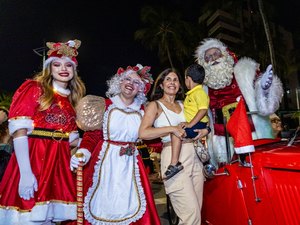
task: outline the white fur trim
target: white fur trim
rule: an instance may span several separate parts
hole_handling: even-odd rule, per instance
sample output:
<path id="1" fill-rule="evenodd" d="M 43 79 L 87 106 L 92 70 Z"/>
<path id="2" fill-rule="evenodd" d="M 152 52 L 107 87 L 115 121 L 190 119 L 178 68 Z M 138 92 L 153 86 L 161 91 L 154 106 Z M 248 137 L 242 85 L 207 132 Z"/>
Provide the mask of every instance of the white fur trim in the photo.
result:
<path id="1" fill-rule="evenodd" d="M 9 123 L 8 126 L 9 130 L 9 134 L 11 135 L 16 131 L 20 129 L 27 129 L 27 134 L 31 134 L 34 127 L 33 124 L 33 120 L 30 119 L 30 117 L 20 117 L 16 119 L 9 119 Z"/>
<path id="2" fill-rule="evenodd" d="M 76 203 L 69 203 L 69 204 L 53 202 L 49 201 L 44 204 L 35 205 L 31 212 L 25 212 L 19 211 L 14 208 L 10 207 L 4 208 L 0 208 L 0 225 L 40 225 L 44 223 L 49 220 L 56 222 L 68 220 L 76 220 L 77 216 L 77 207 Z"/>
<path id="3" fill-rule="evenodd" d="M 234 74 L 241 91 L 249 109 L 252 112 L 257 111 L 261 115 L 265 116 L 274 113 L 279 108 L 283 93 L 282 83 L 276 75 L 273 75 L 273 80 L 270 88 L 266 91 L 261 88 L 261 77 L 255 81 L 256 71 L 258 64 L 252 59 L 244 57 L 238 61 L 234 68 Z"/>
<path id="4" fill-rule="evenodd" d="M 268 94 L 266 94 L 266 91 L 261 88 L 260 78 L 256 80 L 256 72 L 258 64 L 252 59 L 245 57 L 238 61 L 234 68 L 234 74 L 237 82 L 247 105 L 250 112 L 255 112 L 258 114 L 252 114 L 251 116 L 253 123 L 255 127 L 255 132 L 252 132 L 252 139 L 273 138 L 272 132 L 269 120 L 269 118 L 264 116 L 274 113 L 278 109 L 282 94 L 282 90 L 281 83 L 276 76 L 273 77 L 273 81 L 271 86 L 268 90 Z"/>
<path id="5" fill-rule="evenodd" d="M 204 60 L 204 56 L 206 51 L 209 49 L 213 48 L 217 48 L 221 50 L 222 52 L 226 51 L 227 47 L 224 43 L 217 39 L 213 38 L 206 38 L 208 39 L 204 39 L 197 48 L 195 52 L 195 56 L 198 62 L 199 63 Z"/>
<path id="6" fill-rule="evenodd" d="M 234 148 L 236 153 L 238 154 L 247 153 L 254 152 L 255 150 L 255 149 L 253 145 L 247 145 L 249 146 L 236 147 Z"/>
<path id="7" fill-rule="evenodd" d="M 250 58 L 245 57 L 240 59 L 237 63 L 234 68 L 234 72 L 235 78 L 241 91 L 244 98 L 250 111 L 257 111 L 256 100 L 254 97 L 255 95 L 254 85 L 254 81 L 258 64 L 252 59 Z"/>
<path id="8" fill-rule="evenodd" d="M 56 83 L 54 79 L 52 83 L 52 84 L 55 91 L 57 91 L 59 93 L 67 96 L 70 95 L 71 91 L 69 89 L 62 87 Z"/>
<path id="9" fill-rule="evenodd" d="M 71 58 L 64 56 L 60 57 L 50 57 L 46 60 L 45 60 L 43 64 L 43 68 L 46 68 L 53 60 L 62 59 L 66 59 L 70 62 L 71 62 L 76 69 L 77 65 L 76 64 Z"/>

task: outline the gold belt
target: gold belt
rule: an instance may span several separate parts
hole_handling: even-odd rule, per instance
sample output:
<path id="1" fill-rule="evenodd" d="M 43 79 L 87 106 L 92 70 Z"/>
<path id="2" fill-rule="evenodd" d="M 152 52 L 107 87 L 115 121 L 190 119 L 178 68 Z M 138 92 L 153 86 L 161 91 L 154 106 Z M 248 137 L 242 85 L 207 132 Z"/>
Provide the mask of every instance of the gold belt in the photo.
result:
<path id="1" fill-rule="evenodd" d="M 38 129 L 34 129 L 30 135 L 28 136 L 35 137 L 46 138 L 50 138 L 57 141 L 65 140 L 69 140 L 69 133 L 65 133 L 59 130 L 54 130 Z"/>

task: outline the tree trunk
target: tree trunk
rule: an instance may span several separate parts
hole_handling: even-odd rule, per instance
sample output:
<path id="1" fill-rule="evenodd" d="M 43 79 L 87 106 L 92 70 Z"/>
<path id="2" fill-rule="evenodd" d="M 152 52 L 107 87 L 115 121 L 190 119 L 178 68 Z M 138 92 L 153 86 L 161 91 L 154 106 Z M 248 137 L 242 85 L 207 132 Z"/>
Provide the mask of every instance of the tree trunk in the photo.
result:
<path id="1" fill-rule="evenodd" d="M 263 23 L 266 36 L 269 48 L 270 58 L 273 69 L 274 74 L 275 73 L 276 67 L 276 63 L 274 50 L 273 43 L 269 26 L 264 10 L 264 8 L 262 0 L 258 0 L 258 4 L 260 13 L 262 18 Z"/>
<path id="2" fill-rule="evenodd" d="M 171 67 L 173 69 L 174 68 L 171 56 L 170 51 L 168 45 L 166 47 L 168 59 Z"/>

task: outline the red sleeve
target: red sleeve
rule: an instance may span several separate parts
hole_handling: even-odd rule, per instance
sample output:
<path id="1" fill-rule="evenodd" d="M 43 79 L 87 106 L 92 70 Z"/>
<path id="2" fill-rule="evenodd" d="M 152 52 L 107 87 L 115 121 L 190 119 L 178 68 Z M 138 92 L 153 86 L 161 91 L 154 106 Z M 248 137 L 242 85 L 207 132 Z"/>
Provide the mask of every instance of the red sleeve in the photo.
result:
<path id="1" fill-rule="evenodd" d="M 99 140 L 103 140 L 103 134 L 102 130 L 96 130 L 94 131 L 88 131 L 84 132 L 82 140 L 80 144 L 80 148 L 84 148 L 89 150 L 90 152 L 94 152 L 93 151 L 98 143 L 101 141 Z"/>
<path id="2" fill-rule="evenodd" d="M 31 80 L 27 80 L 18 88 L 13 97 L 9 112 L 9 118 L 19 117 L 21 116 L 32 117 L 38 109 L 39 105 L 39 99 L 42 94 L 42 89 L 38 82 Z"/>

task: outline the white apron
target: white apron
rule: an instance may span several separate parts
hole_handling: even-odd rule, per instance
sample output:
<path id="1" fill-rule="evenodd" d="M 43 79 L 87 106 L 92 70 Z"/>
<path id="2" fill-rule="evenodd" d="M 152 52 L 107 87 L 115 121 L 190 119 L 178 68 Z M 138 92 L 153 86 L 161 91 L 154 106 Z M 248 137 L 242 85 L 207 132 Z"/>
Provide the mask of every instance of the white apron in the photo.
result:
<path id="1" fill-rule="evenodd" d="M 104 115 L 103 124 L 103 128 L 104 142 L 99 155 L 99 159 L 95 166 L 95 171 L 93 175 L 93 184 L 89 189 L 84 204 L 84 209 L 85 217 L 91 224 L 102 225 L 107 225 L 111 224 L 118 225 L 129 224 L 141 218 L 145 212 L 146 208 L 146 203 L 144 191 L 141 183 L 137 159 L 138 151 L 134 145 L 133 149 L 133 155 L 125 155 L 120 156 L 121 147 L 126 148 L 130 145 L 118 142 L 136 142 L 138 138 L 138 131 L 141 121 L 143 111 L 140 110 L 140 104 L 134 103 L 128 107 L 125 107 L 117 95 L 111 99 L 114 102 L 108 108 Z"/>

